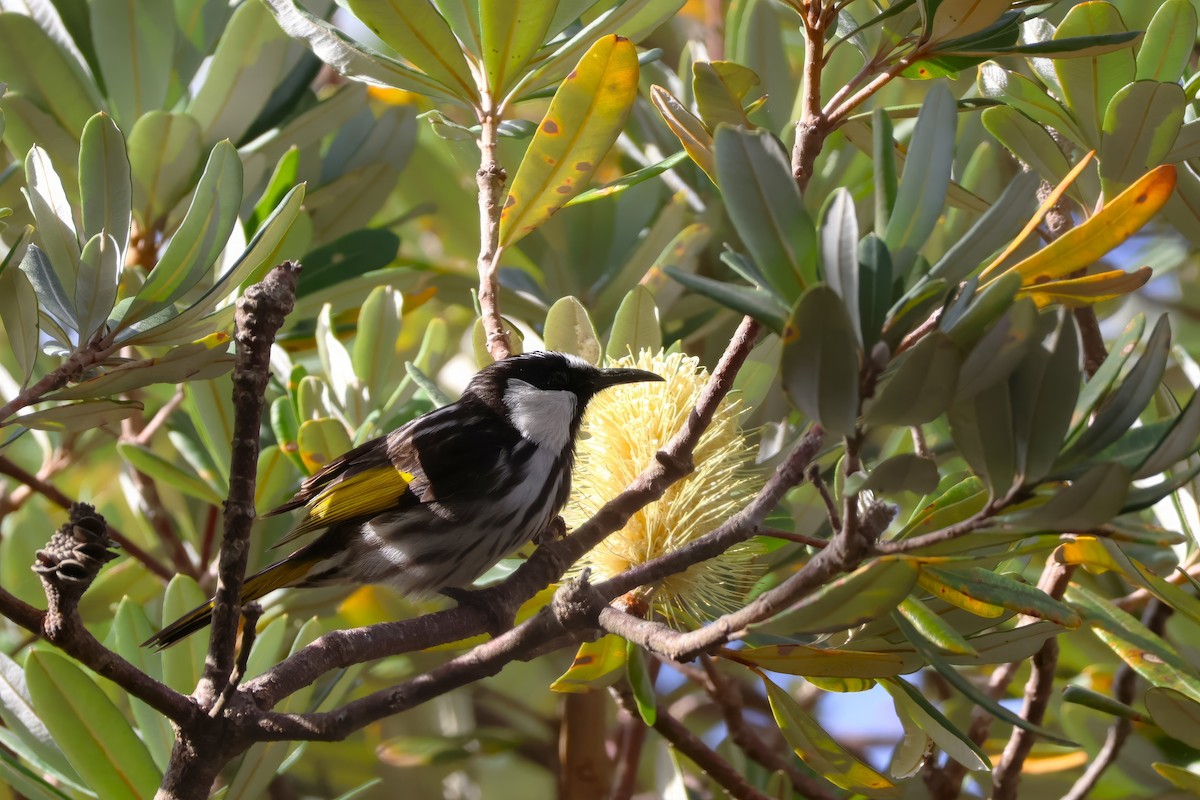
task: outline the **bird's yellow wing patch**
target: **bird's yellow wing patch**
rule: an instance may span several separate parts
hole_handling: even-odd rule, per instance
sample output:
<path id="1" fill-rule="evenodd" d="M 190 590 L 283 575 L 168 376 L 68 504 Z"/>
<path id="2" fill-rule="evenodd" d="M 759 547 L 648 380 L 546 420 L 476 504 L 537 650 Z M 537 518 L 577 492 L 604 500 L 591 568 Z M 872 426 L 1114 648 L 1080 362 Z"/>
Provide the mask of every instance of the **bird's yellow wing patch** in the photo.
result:
<path id="1" fill-rule="evenodd" d="M 332 482 L 315 495 L 307 505 L 307 513 L 303 521 L 277 544 L 284 544 L 306 533 L 331 526 L 337 523 L 358 517 L 380 513 L 396 507 L 400 498 L 414 479 L 414 474 L 398 470 L 391 466 L 381 466 L 365 470 L 338 481 Z"/>

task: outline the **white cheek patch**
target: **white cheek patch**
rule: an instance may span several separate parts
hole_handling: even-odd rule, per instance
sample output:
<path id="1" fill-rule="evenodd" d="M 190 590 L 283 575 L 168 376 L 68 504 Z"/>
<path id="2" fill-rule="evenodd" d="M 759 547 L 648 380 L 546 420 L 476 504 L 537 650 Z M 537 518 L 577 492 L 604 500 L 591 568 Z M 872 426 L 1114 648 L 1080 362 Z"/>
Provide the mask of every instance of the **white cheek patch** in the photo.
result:
<path id="1" fill-rule="evenodd" d="M 518 379 L 509 379 L 504 396 L 504 402 L 510 413 L 511 422 L 525 438 L 540 446 L 561 450 L 570 443 L 570 426 L 576 412 L 577 398 L 573 392 L 562 390 L 543 390 Z"/>

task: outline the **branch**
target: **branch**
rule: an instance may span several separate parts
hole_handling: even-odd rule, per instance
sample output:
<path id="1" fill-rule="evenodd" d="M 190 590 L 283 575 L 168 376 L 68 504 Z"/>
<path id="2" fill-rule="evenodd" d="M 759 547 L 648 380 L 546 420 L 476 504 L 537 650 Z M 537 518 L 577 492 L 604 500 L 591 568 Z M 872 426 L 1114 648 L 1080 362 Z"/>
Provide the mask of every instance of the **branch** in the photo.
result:
<path id="1" fill-rule="evenodd" d="M 84 348 L 73 353 L 56 368 L 0 407 L 0 428 L 16 412 L 40 401 L 43 396 L 65 387 L 68 383 L 79 379 L 87 369 L 102 361 L 114 352 L 117 348 L 111 345 Z"/>
<path id="2" fill-rule="evenodd" d="M 1026 686 L 1021 717 L 1034 724 L 1041 725 L 1053 693 L 1055 672 L 1059 651 L 1057 637 L 1050 637 L 1033 657 L 1031 663 L 1031 674 Z M 1014 727 L 1000 760 L 993 772 L 993 800 L 1016 800 L 1023 765 L 1033 747 L 1035 734 L 1023 728 Z M 1038 587 L 1055 599 L 1063 596 L 1074 570 L 1074 566 L 1059 564 L 1050 557 Z"/>
<path id="3" fill-rule="evenodd" d="M 0 474 L 6 475 L 34 490 L 59 507 L 65 509 L 71 508 L 74 502 L 52 484 L 25 470 L 4 456 L 0 456 Z M 127 553 L 138 560 L 152 572 L 164 580 L 169 580 L 175 575 L 175 571 L 169 568 L 135 543 L 109 523 L 107 530 L 108 535 Z"/>
<path id="4" fill-rule="evenodd" d="M 479 142 L 481 157 L 477 178 L 478 200 L 480 224 L 480 248 L 477 263 L 479 278 L 479 290 L 478 295 L 487 349 L 496 361 L 511 355 L 510 339 L 499 309 L 498 265 L 502 249 L 499 244 L 500 217 L 504 200 L 503 189 L 508 175 L 497 160 L 497 140 L 500 115 L 485 109 L 480 115 L 481 131 Z"/>
<path id="5" fill-rule="evenodd" d="M 661 703 L 657 708 L 653 728 L 677 749 L 691 760 L 711 778 L 722 786 L 730 796 L 739 800 L 770 800 L 769 796 L 752 787 L 733 766 L 671 715 Z M 622 707 L 632 715 L 637 715 L 636 707 L 631 690 L 627 685 L 612 690 Z"/>
<path id="6" fill-rule="evenodd" d="M 255 515 L 255 487 L 265 389 L 269 380 L 270 351 L 276 333 L 293 306 L 300 265 L 295 262 L 284 262 L 270 271 L 261 282 L 249 288 L 238 301 L 235 321 L 236 359 L 232 377 L 235 414 L 228 496 L 225 505 L 225 521 L 208 654 L 196 695 L 202 706 L 211 708 L 223 691 L 234 670 L 234 651 L 241 600 L 241 592 L 248 559 L 248 542 Z"/>

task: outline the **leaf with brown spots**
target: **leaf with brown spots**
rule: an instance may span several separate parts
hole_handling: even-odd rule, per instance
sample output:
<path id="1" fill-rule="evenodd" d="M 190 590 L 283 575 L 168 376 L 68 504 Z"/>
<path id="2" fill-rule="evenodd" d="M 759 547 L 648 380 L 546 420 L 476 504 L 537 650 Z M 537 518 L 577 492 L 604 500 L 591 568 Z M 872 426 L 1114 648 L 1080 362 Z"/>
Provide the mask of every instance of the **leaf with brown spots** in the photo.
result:
<path id="1" fill-rule="evenodd" d="M 639 71 L 635 46 L 628 40 L 612 34 L 596 42 L 559 87 L 517 171 L 501 216 L 500 245 L 510 246 L 544 222 L 586 186 L 597 165 L 609 151 L 624 125 L 636 97 Z"/>

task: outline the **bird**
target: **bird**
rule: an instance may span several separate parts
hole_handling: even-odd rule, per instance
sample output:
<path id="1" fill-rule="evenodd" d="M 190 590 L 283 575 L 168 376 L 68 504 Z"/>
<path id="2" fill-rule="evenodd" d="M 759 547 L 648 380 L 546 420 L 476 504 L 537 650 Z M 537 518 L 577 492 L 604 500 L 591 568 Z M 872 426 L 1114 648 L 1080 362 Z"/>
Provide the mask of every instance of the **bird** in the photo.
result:
<path id="1" fill-rule="evenodd" d="M 478 371 L 457 401 L 425 414 L 330 461 L 303 482 L 293 498 L 268 513 L 266 517 L 304 508 L 304 517 L 275 547 L 285 546 L 310 533 L 323 531 L 319 536 L 245 580 L 241 595 L 243 605 L 280 588 L 385 583 L 407 596 L 418 597 L 440 593 L 461 599 L 466 588 L 507 554 L 546 529 L 567 502 L 577 439 L 585 409 L 595 393 L 623 384 L 664 379 L 651 371 L 625 368 L 599 368 L 577 356 L 551 351 L 537 351 L 501 359 Z M 165 649 L 211 623 L 212 599 L 157 632 L 142 645 Z"/>

